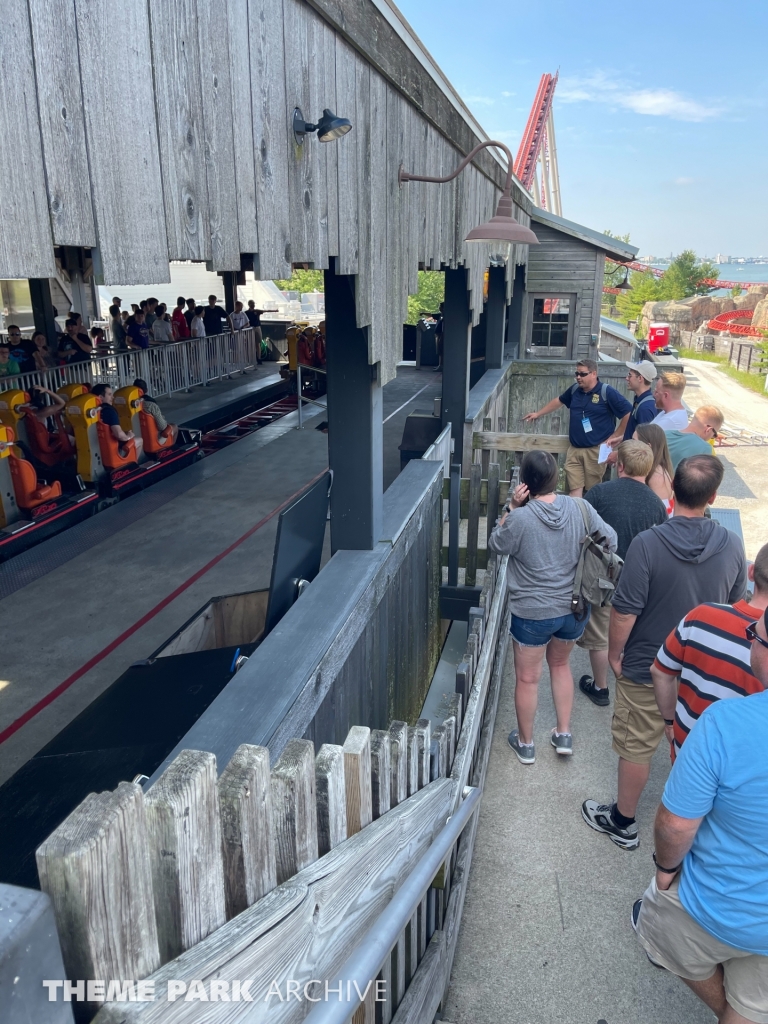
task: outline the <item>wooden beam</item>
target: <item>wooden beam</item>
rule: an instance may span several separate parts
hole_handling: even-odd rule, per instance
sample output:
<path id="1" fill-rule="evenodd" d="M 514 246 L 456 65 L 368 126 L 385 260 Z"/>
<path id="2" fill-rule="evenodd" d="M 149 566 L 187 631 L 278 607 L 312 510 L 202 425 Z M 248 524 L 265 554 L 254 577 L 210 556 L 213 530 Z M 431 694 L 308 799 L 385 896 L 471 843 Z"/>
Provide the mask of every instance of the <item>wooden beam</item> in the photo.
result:
<path id="1" fill-rule="evenodd" d="M 276 844 L 276 854 L 278 883 L 282 883 L 318 859 L 315 765 L 314 746 L 311 740 L 294 739 L 289 742 L 271 771 L 271 792 Z"/>
<path id="2" fill-rule="evenodd" d="M 339 745 L 323 744 L 315 760 L 319 853 L 323 856 L 347 838 L 347 824 L 344 758 L 343 748 Z"/>
<path id="3" fill-rule="evenodd" d="M 566 452 L 569 446 L 569 440 L 567 435 L 546 434 L 531 434 L 486 432 L 473 433 L 473 449 L 489 449 L 503 451 L 519 451 L 544 450 L 556 453 Z"/>
<path id="4" fill-rule="evenodd" d="M 354 835 L 372 822 L 371 748 L 371 736 L 369 727 L 355 726 L 349 731 L 343 747 L 346 793 L 347 823 L 347 832 L 349 836 Z"/>

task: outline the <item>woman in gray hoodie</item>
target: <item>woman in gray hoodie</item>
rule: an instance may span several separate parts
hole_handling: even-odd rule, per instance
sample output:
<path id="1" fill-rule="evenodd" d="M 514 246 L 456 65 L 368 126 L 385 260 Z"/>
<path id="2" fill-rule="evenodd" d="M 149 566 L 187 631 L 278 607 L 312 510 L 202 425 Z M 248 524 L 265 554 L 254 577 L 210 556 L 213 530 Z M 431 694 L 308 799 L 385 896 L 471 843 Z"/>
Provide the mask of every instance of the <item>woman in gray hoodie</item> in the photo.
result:
<path id="1" fill-rule="evenodd" d="M 571 609 L 574 578 L 585 532 L 584 521 L 575 499 L 556 493 L 558 470 L 554 457 L 546 451 L 534 450 L 525 455 L 521 468 L 521 479 L 488 541 L 489 551 L 509 555 L 507 572 L 516 681 L 515 702 L 518 727 L 510 733 L 509 743 L 522 764 L 532 764 L 536 761 L 533 730 L 538 694 L 538 685 L 545 655 L 549 669 L 557 723 L 551 734 L 551 743 L 558 754 L 566 756 L 572 753 L 570 722 L 574 691 L 574 684 L 569 662 L 570 652 L 586 627 L 590 613 L 577 621 Z M 604 522 L 591 505 L 585 502 L 591 534 L 600 537 L 611 552 L 616 550 L 617 536 L 613 528 Z"/>

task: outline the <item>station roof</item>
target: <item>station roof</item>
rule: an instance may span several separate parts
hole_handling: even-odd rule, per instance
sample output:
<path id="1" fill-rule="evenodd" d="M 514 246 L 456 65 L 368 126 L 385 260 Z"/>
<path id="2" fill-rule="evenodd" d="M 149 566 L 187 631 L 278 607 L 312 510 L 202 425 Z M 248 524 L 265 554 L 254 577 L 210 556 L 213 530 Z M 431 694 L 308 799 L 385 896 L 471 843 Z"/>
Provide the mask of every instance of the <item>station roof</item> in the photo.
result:
<path id="1" fill-rule="evenodd" d="M 623 324 L 605 316 L 600 316 L 600 322 L 601 332 L 605 332 L 633 344 L 637 344 L 637 339 L 633 333 Z"/>
<path id="2" fill-rule="evenodd" d="M 637 247 L 584 226 L 555 215 L 549 211 L 534 207 L 531 213 L 531 221 L 542 223 L 606 252 L 607 255 L 620 261 L 629 261 L 634 259 L 639 251 Z"/>

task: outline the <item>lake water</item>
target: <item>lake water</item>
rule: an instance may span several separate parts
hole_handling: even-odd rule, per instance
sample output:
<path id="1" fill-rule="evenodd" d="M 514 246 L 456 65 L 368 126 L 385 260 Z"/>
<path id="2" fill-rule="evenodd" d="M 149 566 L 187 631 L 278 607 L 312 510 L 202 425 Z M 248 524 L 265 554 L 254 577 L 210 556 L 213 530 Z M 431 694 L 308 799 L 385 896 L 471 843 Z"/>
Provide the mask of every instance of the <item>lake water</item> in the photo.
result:
<path id="1" fill-rule="evenodd" d="M 755 283 L 768 283 L 768 263 L 764 264 L 720 264 L 718 268 L 720 272 L 719 278 L 727 281 Z M 718 289 L 710 293 L 716 296 L 727 294 L 731 289 Z M 659 267 L 664 271 L 667 267 Z"/>

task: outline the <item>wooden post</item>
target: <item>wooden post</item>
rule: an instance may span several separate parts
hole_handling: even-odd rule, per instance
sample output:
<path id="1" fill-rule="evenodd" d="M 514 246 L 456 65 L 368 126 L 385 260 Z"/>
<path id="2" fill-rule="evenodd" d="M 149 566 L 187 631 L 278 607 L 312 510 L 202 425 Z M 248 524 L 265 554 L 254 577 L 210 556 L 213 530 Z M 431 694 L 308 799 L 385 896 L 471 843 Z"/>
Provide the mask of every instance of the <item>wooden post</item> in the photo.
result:
<path id="1" fill-rule="evenodd" d="M 145 795 L 160 959 L 165 963 L 195 945 L 225 922 L 226 918 L 221 828 L 215 756 L 211 753 L 185 749 L 169 766 Z"/>
<path id="2" fill-rule="evenodd" d="M 453 715 L 444 720 L 443 725 L 446 731 L 447 741 L 447 769 L 446 774 L 450 774 L 452 766 L 456 746 L 457 734 L 457 718 Z"/>
<path id="3" fill-rule="evenodd" d="M 444 777 L 448 775 L 450 770 L 448 753 L 449 747 L 449 734 L 445 724 L 434 729 L 432 736 L 433 741 L 436 741 L 438 749 L 438 760 L 437 773 L 436 777 Z"/>
<path id="4" fill-rule="evenodd" d="M 90 794 L 41 845 L 35 853 L 42 890 L 51 898 L 61 944 L 66 975 L 70 979 L 142 979 L 160 967 L 144 800 L 141 788 L 133 783 L 121 783 L 114 793 Z M 99 1007 L 88 1004 L 92 1016 Z"/>
<path id="5" fill-rule="evenodd" d="M 416 731 L 416 727 L 409 726 L 407 733 L 407 757 L 408 779 L 408 795 L 410 796 L 419 791 L 419 765 L 418 742 Z"/>
<path id="6" fill-rule="evenodd" d="M 317 820 L 319 851 L 321 857 L 347 838 L 346 792 L 343 748 L 339 745 L 323 744 L 315 760 L 315 767 L 317 794 Z"/>
<path id="7" fill-rule="evenodd" d="M 483 449 L 481 452 L 481 475 L 483 479 L 488 479 L 488 475 L 490 460 L 490 449 Z M 483 418 L 482 426 L 483 432 L 490 432 L 492 429 L 492 419 L 488 417 Z"/>
<path id="8" fill-rule="evenodd" d="M 388 731 L 382 730 L 372 730 L 371 735 L 371 768 L 372 790 L 372 819 L 376 820 L 390 809 L 391 803 L 391 772 L 390 749 L 390 735 Z"/>
<path id="9" fill-rule="evenodd" d="M 318 850 L 315 767 L 314 746 L 311 740 L 294 739 L 289 742 L 271 771 L 271 793 L 276 850 L 277 878 L 279 885 L 318 859 Z"/>
<path id="10" fill-rule="evenodd" d="M 408 728 L 406 723 L 401 721 L 393 721 L 389 726 L 390 748 L 390 769 L 391 775 L 390 806 L 395 807 L 409 796 L 408 783 Z"/>
<path id="11" fill-rule="evenodd" d="M 466 658 L 457 666 L 456 675 L 456 692 L 459 696 L 461 700 L 461 706 L 465 708 L 472 685 L 472 672 L 470 663 Z"/>
<path id="12" fill-rule="evenodd" d="M 499 515 L 500 468 L 498 462 L 494 462 L 489 465 L 488 473 L 487 496 L 487 536 L 489 538 Z"/>
<path id="13" fill-rule="evenodd" d="M 227 920 L 232 918 L 273 889 L 277 883 L 271 801 L 269 751 L 264 747 L 242 744 L 237 749 L 218 781 L 221 822 Z"/>
<path id="14" fill-rule="evenodd" d="M 429 719 L 419 719 L 416 724 L 415 730 L 417 741 L 418 779 L 418 788 L 421 789 L 430 782 L 430 765 L 431 723 Z"/>
<path id="15" fill-rule="evenodd" d="M 348 835 L 354 835 L 369 824 L 372 819 L 371 756 L 371 746 L 370 729 L 366 727 L 354 726 L 350 730 L 343 746 L 346 794 L 347 822 Z"/>
<path id="16" fill-rule="evenodd" d="M 476 582 L 478 538 L 479 531 L 481 468 L 479 464 L 473 463 L 470 468 L 469 510 L 467 528 L 466 562 L 465 585 L 474 586 Z"/>

